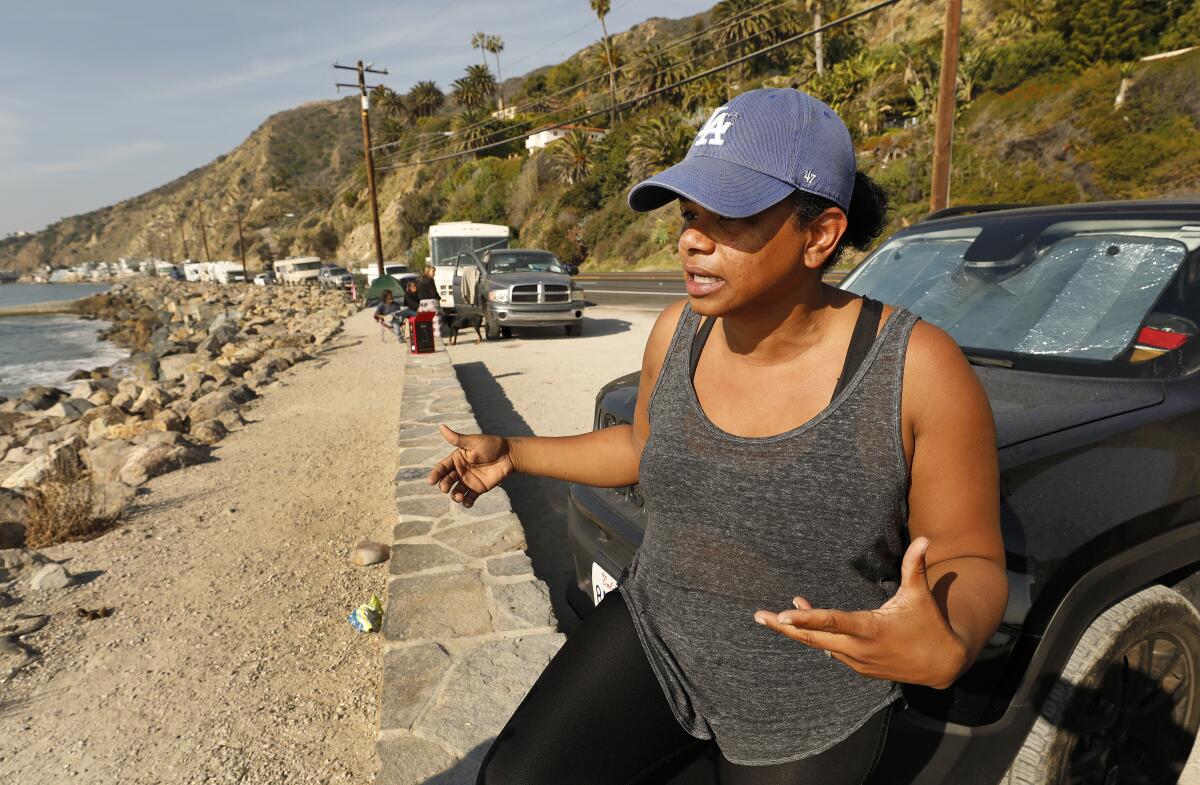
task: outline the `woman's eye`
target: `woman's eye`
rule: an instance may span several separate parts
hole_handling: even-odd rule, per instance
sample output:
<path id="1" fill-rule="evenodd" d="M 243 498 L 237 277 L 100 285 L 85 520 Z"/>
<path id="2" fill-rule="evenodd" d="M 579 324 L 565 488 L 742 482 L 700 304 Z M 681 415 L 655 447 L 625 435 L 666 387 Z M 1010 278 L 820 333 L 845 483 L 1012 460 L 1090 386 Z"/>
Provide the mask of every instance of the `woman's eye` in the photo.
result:
<path id="1" fill-rule="evenodd" d="M 683 221 L 688 222 L 694 220 L 697 214 L 689 211 L 681 211 L 681 217 Z"/>

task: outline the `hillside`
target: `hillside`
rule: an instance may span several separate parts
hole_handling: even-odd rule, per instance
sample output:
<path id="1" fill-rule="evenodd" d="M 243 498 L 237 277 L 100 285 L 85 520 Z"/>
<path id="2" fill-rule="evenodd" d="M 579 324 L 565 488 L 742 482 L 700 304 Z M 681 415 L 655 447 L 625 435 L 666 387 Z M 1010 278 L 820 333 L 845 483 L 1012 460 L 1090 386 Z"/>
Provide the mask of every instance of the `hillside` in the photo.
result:
<path id="1" fill-rule="evenodd" d="M 860 151 L 860 166 L 886 186 L 893 199 L 893 227 L 918 219 L 927 210 L 933 112 L 943 8 L 941 0 L 909 0 L 823 37 L 824 74 L 817 75 L 812 41 L 802 41 L 682 88 L 669 88 L 676 79 L 811 26 L 811 18 L 794 10 L 755 11 L 761 2 L 725 0 L 707 13 L 683 20 L 651 19 L 614 38 L 621 101 L 666 86 L 657 99 L 625 107 L 615 125 L 604 111 L 586 122 L 609 129 L 601 142 L 573 136 L 529 157 L 518 140 L 475 155 L 416 166 L 412 162 L 498 140 L 609 106 L 603 49 L 595 43 L 560 63 L 504 81 L 505 104 L 519 109 L 512 119 L 490 118 L 490 87 L 479 96 L 461 88 L 420 110 L 412 93 L 375 103 L 376 137 L 396 144 L 381 160 L 380 203 L 386 256 L 422 263 L 428 224 L 444 220 L 477 220 L 511 225 L 523 245 L 543 247 L 591 269 L 670 267 L 677 221 L 669 207 L 648 215 L 634 215 L 623 204 L 631 183 L 683 156 L 695 127 L 729 95 L 758 86 L 799 86 L 828 102 L 844 117 Z M 1200 42 L 1200 2 L 1155 3 L 1150 0 L 983 0 L 965 4 L 951 203 L 1084 201 L 1200 193 L 1200 95 L 1192 87 L 1200 77 L 1200 50 L 1146 63 L 1136 58 Z M 307 251 L 348 262 L 371 257 L 371 233 L 355 101 L 312 103 L 271 117 L 233 152 L 154 191 L 101 210 L 63 220 L 35 236 L 0 242 L 0 268 L 128 256 L 180 254 L 178 216 L 187 213 L 189 254 L 202 258 L 196 227 L 196 206 L 207 212 L 211 254 L 231 258 L 236 248 L 235 205 L 245 206 L 250 262 Z M 867 5 L 864 0 L 825 0 L 826 18 Z M 665 53 L 650 50 L 687 37 Z"/>

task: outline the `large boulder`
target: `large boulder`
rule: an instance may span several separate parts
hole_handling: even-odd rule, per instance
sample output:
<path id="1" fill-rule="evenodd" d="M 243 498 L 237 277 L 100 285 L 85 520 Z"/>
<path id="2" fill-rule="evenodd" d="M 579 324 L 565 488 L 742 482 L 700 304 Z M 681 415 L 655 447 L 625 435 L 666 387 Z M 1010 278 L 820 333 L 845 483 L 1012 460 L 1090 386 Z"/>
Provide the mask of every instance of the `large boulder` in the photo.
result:
<path id="1" fill-rule="evenodd" d="M 237 411 L 240 405 L 256 397 L 255 393 L 243 383 L 235 386 L 222 388 L 214 391 L 203 396 L 195 402 L 189 410 L 188 415 L 189 421 L 194 423 L 217 418 L 224 412 Z"/>
<path id="2" fill-rule="evenodd" d="M 26 389 L 18 399 L 26 407 L 24 411 L 37 410 L 47 410 L 67 394 L 55 387 L 35 386 Z"/>
<path id="3" fill-rule="evenodd" d="M 205 453 L 197 448 L 180 445 L 138 445 L 132 450 L 119 476 L 121 482 L 134 487 L 143 484 L 152 478 L 176 469 L 202 461 L 206 457 Z"/>
<path id="4" fill-rule="evenodd" d="M 16 490 L 24 490 L 32 487 L 42 482 L 52 465 L 52 459 L 49 453 L 43 453 L 27 462 L 19 469 L 5 478 L 0 484 L 0 488 Z"/>
<path id="5" fill-rule="evenodd" d="M 211 419 L 192 424 L 189 435 L 195 440 L 203 444 L 210 445 L 214 444 L 225 438 L 228 433 L 228 430 L 220 419 Z"/>
<path id="6" fill-rule="evenodd" d="M 107 440 L 88 450 L 85 456 L 90 472 L 94 486 L 98 487 L 116 481 L 133 448 L 132 444 L 123 440 Z"/>
<path id="7" fill-rule="evenodd" d="M 47 415 L 52 416 L 63 417 L 69 420 L 76 420 L 89 410 L 94 408 L 93 404 L 84 398 L 71 397 L 66 399 L 61 400 L 52 406 L 45 410 Z"/>
<path id="8" fill-rule="evenodd" d="M 220 354 L 224 346 L 236 340 L 238 333 L 237 327 L 233 324 L 225 322 L 210 330 L 208 335 L 197 347 L 197 353 L 210 358 L 215 358 Z"/>
<path id="9" fill-rule="evenodd" d="M 167 356 L 161 358 L 159 368 L 159 379 L 165 382 L 171 382 L 183 378 L 190 366 L 202 357 L 197 353 L 181 353 Z"/>
<path id="10" fill-rule="evenodd" d="M 129 357 L 114 364 L 110 370 L 110 376 L 117 379 L 132 379 L 144 384 L 153 381 L 158 378 L 159 368 L 159 361 L 154 355 L 144 352 L 135 352 Z"/>
<path id="11" fill-rule="evenodd" d="M 88 443 L 94 443 L 101 439 L 107 438 L 107 430 L 109 426 L 121 424 L 125 421 L 126 416 L 123 411 L 112 405 L 98 406 L 84 414 L 76 423 L 80 428 L 84 429 Z"/>
<path id="12" fill-rule="evenodd" d="M 0 488 L 0 549 L 17 548 L 23 547 L 25 543 L 25 530 L 28 507 L 25 497 L 20 493 L 14 490 Z"/>
<path id="13" fill-rule="evenodd" d="M 154 383 L 144 387 L 138 397 L 129 408 L 131 414 L 142 414 L 148 417 L 152 417 L 172 402 L 173 398 L 161 385 Z"/>

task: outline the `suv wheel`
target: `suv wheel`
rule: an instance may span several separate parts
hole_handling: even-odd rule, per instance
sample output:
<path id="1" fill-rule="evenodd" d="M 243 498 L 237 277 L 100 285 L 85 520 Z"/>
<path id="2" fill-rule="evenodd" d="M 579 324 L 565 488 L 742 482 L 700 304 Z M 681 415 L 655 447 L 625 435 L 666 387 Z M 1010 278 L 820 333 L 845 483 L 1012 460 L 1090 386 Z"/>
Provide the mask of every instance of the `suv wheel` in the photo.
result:
<path id="1" fill-rule="evenodd" d="M 1113 783 L 1175 783 L 1191 752 L 1200 719 L 1200 613 L 1177 592 L 1162 586 L 1152 586 L 1108 609 L 1087 628 L 1055 685 L 1049 691 L 1038 718 L 1004 778 L 1002 785 L 1109 785 Z"/>
<path id="2" fill-rule="evenodd" d="M 484 318 L 485 336 L 487 340 L 492 341 L 500 340 L 501 335 L 501 326 L 498 322 L 489 312 L 485 312 Z"/>

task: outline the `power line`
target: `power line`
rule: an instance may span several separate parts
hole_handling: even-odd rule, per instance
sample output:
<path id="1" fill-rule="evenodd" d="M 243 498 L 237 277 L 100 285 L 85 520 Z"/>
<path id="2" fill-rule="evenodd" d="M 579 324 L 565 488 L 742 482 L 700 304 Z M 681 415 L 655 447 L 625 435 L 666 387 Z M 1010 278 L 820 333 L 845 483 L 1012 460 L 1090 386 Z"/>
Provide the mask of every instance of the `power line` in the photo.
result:
<path id="1" fill-rule="evenodd" d="M 882 0 L 873 5 L 793 36 L 672 83 L 620 103 L 620 108 L 626 108 L 647 99 L 717 73 L 766 53 L 841 25 L 900 2 L 900 0 Z M 392 164 L 380 170 L 389 171 L 461 157 L 504 145 L 526 137 L 526 133 L 466 150 L 416 161 Z M 608 113 L 609 107 L 553 124 L 541 127 L 541 131 L 557 129 Z"/>
<path id="2" fill-rule="evenodd" d="M 590 21 L 565 34 L 559 38 L 515 60 L 510 62 L 510 66 L 528 59 L 541 52 L 560 43 L 573 35 L 586 29 L 591 26 L 592 22 Z M 609 13 L 613 13 L 626 7 L 632 4 L 636 0 L 625 0 L 627 1 L 611 9 Z"/>
<path id="3" fill-rule="evenodd" d="M 764 0 L 759 3 L 719 23 L 670 41 L 656 49 L 645 52 L 639 57 L 624 63 L 612 70 L 613 75 L 667 51 L 700 38 L 704 38 L 736 23 L 751 14 L 770 11 L 781 6 L 789 4 L 792 0 Z M 608 78 L 610 71 L 605 71 L 597 75 L 568 86 L 553 93 L 530 100 L 509 110 L 514 114 L 524 109 L 538 105 L 557 97 Z M 400 157 L 428 148 L 438 140 L 426 140 L 413 143 L 411 148 L 387 154 Z M 779 28 L 783 22 L 768 29 L 722 45 L 717 52 Z M 472 123 L 445 136 L 454 136 L 487 124 L 491 118 Z M 533 120 L 556 113 L 560 109 L 540 113 L 530 120 L 517 121 L 522 124 L 533 124 Z M 378 150 L 399 145 L 406 140 L 377 145 L 374 149 Z"/>

